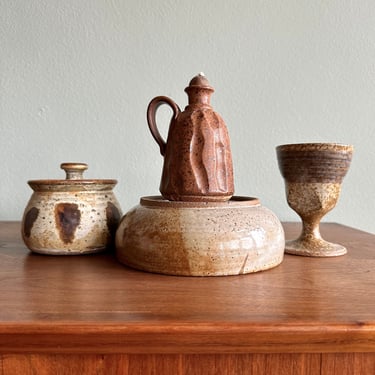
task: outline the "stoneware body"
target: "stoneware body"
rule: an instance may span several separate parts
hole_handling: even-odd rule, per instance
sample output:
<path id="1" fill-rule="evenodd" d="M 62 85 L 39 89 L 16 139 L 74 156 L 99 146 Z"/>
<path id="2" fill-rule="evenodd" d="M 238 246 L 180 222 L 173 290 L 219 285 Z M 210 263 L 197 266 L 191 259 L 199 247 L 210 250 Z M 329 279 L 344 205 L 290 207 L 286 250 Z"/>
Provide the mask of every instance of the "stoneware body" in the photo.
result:
<path id="1" fill-rule="evenodd" d="M 165 199 L 176 201 L 224 201 L 230 199 L 234 191 L 232 158 L 229 137 L 226 125 L 220 115 L 214 111 L 210 104 L 210 96 L 214 90 L 204 76 L 200 74 L 191 80 L 189 86 L 185 89 L 189 98 L 189 104 L 182 113 L 177 104 L 170 98 L 163 96 L 156 97 L 150 103 L 147 110 L 148 125 L 153 136 L 159 145 L 161 154 L 164 158 L 164 162 L 160 188 L 160 192 Z M 166 143 L 160 134 L 156 122 L 156 112 L 158 107 L 163 104 L 168 104 L 172 109 L 173 113 Z"/>
<path id="2" fill-rule="evenodd" d="M 237 275 L 266 270 L 282 263 L 285 243 L 283 229 L 279 220 L 270 210 L 262 206 L 256 198 L 235 197 L 225 202 L 195 202 L 169 201 L 159 197 L 142 197 L 139 205 L 129 211 L 121 221 L 116 234 L 116 249 L 118 261 L 140 270 L 170 275 L 203 276 Z"/>
<path id="3" fill-rule="evenodd" d="M 22 222 L 22 237 L 27 247 L 33 252 L 56 255 L 71 255 L 91 253 L 102 251 L 114 242 L 114 236 L 122 213 L 118 202 L 112 190 L 116 184 L 117 180 L 88 180 L 82 179 L 82 173 L 88 166 L 81 163 L 65 163 L 60 166 L 66 171 L 67 180 L 36 180 L 27 182 L 34 191 L 25 209 Z"/>
<path id="4" fill-rule="evenodd" d="M 291 254 L 322 257 L 344 255 L 347 251 L 345 247 L 339 244 L 333 244 L 322 239 L 319 229 L 319 224 L 324 215 L 334 208 L 338 200 L 340 194 L 342 181 L 348 170 L 351 162 L 353 149 L 352 145 L 346 145 L 331 143 L 310 143 L 306 144 L 294 144 L 277 146 L 277 155 L 280 170 L 285 182 L 287 201 L 289 205 L 302 219 L 303 227 L 300 238 L 286 242 L 286 252 Z"/>

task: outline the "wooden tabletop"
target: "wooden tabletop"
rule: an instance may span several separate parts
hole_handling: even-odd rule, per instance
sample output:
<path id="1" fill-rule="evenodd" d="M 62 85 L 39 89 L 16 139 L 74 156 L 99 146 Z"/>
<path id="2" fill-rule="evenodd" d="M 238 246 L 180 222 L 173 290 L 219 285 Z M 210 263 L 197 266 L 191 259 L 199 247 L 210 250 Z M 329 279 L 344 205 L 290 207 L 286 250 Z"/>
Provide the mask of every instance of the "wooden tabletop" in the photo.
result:
<path id="1" fill-rule="evenodd" d="M 342 244 L 348 248 L 348 255 L 334 258 L 310 258 L 286 255 L 282 264 L 270 270 L 254 274 L 222 277 L 178 277 L 146 273 L 128 268 L 117 262 L 113 252 L 80 256 L 53 256 L 33 254 L 27 250 L 20 237 L 20 222 L 0 222 L 0 352 L 99 352 L 149 353 L 205 353 L 328 352 L 340 351 L 375 352 L 375 235 L 336 224 L 323 224 L 321 230 L 325 239 Z M 294 238 L 300 231 L 300 224 L 285 223 L 286 238 Z"/>

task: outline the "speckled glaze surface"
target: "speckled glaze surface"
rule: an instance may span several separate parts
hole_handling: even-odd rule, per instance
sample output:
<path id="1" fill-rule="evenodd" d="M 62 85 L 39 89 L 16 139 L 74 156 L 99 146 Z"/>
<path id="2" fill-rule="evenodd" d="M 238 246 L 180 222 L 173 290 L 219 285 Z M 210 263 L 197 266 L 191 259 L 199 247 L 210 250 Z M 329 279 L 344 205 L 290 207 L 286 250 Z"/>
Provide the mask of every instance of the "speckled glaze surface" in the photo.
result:
<path id="1" fill-rule="evenodd" d="M 64 163 L 60 166 L 66 171 L 67 180 L 35 180 L 27 182 L 34 191 L 25 209 L 22 221 L 22 237 L 27 247 L 32 251 L 38 253 L 56 255 L 75 255 L 91 253 L 102 251 L 114 242 L 115 233 L 122 214 L 120 206 L 112 190 L 116 184 L 116 180 L 82 179 L 82 173 L 88 166 L 81 163 Z"/>
<path id="2" fill-rule="evenodd" d="M 235 197 L 225 202 L 193 202 L 169 201 L 159 197 L 142 197 L 139 205 L 129 211 L 121 221 L 116 234 L 116 251 L 118 260 L 126 265 L 140 270 L 162 274 L 192 276 L 216 276 L 245 274 L 269 269 L 281 263 L 283 259 L 285 241 L 283 229 L 279 220 L 270 210 L 262 206 L 256 198 Z"/>
<path id="3" fill-rule="evenodd" d="M 279 167 L 285 182 L 287 201 L 290 207 L 298 213 L 302 220 L 303 227 L 302 232 L 298 239 L 286 241 L 285 251 L 290 254 L 321 257 L 344 255 L 347 251 L 344 246 L 325 241 L 320 235 L 319 224 L 324 215 L 334 208 L 339 198 L 342 182 L 350 166 L 354 146 L 331 143 L 307 143 L 305 144 L 297 144 L 281 145 L 276 148 Z"/>
<path id="4" fill-rule="evenodd" d="M 161 155 L 165 157 L 160 187 L 160 192 L 165 199 L 176 201 L 226 201 L 233 195 L 234 189 L 232 159 L 229 136 L 226 125 L 220 115 L 214 111 L 210 103 L 210 97 L 214 90 L 210 85 L 206 77 L 201 73 L 190 81 L 189 85 L 185 90 L 189 98 L 189 103 L 183 112 L 171 98 L 163 96 L 156 97 L 150 103 L 147 110 L 147 119 L 150 130 L 160 149 Z M 172 109 L 173 113 L 166 143 L 160 134 L 156 122 L 156 111 L 161 104 L 168 104 Z"/>

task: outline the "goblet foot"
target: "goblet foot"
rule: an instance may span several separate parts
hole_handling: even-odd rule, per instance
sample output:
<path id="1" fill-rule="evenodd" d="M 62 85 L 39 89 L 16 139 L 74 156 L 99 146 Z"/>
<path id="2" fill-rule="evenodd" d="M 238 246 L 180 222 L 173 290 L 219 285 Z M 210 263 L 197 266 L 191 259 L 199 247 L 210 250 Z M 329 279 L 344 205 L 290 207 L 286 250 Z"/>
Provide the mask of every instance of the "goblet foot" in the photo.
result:
<path id="1" fill-rule="evenodd" d="M 285 248 L 285 253 L 296 255 L 304 256 L 317 257 L 331 257 L 344 255 L 347 253 L 347 249 L 343 246 L 339 244 L 331 243 L 320 238 L 321 239 L 311 239 L 307 241 L 299 239 L 286 241 Z"/>

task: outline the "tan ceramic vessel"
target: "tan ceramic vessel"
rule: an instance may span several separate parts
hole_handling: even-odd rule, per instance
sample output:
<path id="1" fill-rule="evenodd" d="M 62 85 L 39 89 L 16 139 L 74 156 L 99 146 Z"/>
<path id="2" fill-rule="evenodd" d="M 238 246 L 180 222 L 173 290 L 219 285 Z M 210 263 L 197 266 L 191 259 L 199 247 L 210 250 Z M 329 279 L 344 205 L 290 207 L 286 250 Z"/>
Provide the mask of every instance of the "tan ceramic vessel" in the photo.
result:
<path id="1" fill-rule="evenodd" d="M 27 247 L 32 251 L 38 253 L 56 255 L 75 255 L 99 252 L 114 243 L 114 236 L 122 213 L 118 202 L 112 190 L 116 184 L 117 180 L 82 179 L 82 174 L 88 165 L 81 163 L 64 163 L 60 166 L 66 171 L 67 180 L 35 180 L 27 182 L 34 191 L 25 209 L 22 221 L 22 237 Z"/>
<path id="2" fill-rule="evenodd" d="M 344 246 L 326 241 L 320 236 L 319 223 L 324 216 L 335 207 L 340 195 L 342 182 L 349 168 L 352 158 L 353 146 L 333 143 L 306 143 L 304 144 L 290 144 L 278 146 L 276 150 L 281 173 L 284 178 L 287 200 L 290 207 L 301 217 L 303 226 L 301 234 L 298 239 L 286 241 L 286 252 L 291 254 L 317 257 L 338 256 L 346 254 L 347 250 Z"/>
<path id="3" fill-rule="evenodd" d="M 139 205 L 129 211 L 121 221 L 116 234 L 116 248 L 118 260 L 131 267 L 145 271 L 171 275 L 202 276 L 237 275 L 266 270 L 276 266 L 282 262 L 284 251 L 284 231 L 278 218 L 268 209 L 262 206 L 257 198 L 235 197 L 226 202 L 185 202 L 165 200 L 161 197 L 142 197 Z"/>

